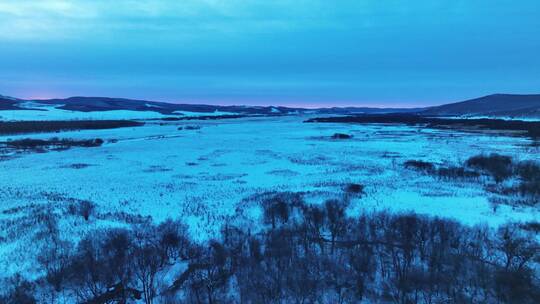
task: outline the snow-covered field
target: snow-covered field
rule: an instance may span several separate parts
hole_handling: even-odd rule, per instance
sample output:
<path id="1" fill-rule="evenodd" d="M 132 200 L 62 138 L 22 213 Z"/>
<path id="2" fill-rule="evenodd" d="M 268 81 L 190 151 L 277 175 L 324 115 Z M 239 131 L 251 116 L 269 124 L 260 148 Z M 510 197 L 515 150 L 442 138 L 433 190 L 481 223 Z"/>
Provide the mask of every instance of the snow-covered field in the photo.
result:
<path id="1" fill-rule="evenodd" d="M 59 216 L 60 237 L 75 241 L 95 229 L 105 226 L 125 226 L 135 216 L 150 216 L 156 223 L 169 218 L 179 218 L 186 222 L 194 239 L 205 240 L 216 236 L 224 219 L 229 217 L 257 228 L 254 219 L 260 214 L 256 208 L 236 209 L 241 201 L 264 191 L 282 191 L 305 192 L 309 202 L 316 204 L 341 195 L 347 183 L 365 184 L 367 196 L 353 200 L 349 215 L 372 210 L 409 211 L 452 218 L 471 225 L 482 224 L 496 226 L 509 221 L 523 221 L 540 218 L 536 208 L 501 206 L 495 213 L 489 203 L 489 196 L 481 185 L 440 180 L 402 167 L 406 160 L 417 159 L 446 164 L 458 164 L 475 154 L 496 152 L 522 159 L 532 158 L 540 152 L 528 139 L 399 126 L 303 123 L 305 116 L 282 116 L 208 121 L 162 122 L 149 121 L 142 127 L 0 137 L 0 141 L 18 138 L 48 138 L 53 137 L 86 139 L 101 138 L 107 141 L 102 147 L 74 148 L 59 152 L 25 153 L 0 162 L 0 273 L 5 277 L 21 271 L 30 277 L 38 271 L 33 260 L 40 245 L 40 222 L 38 214 L 51 212 Z M 86 199 L 95 203 L 97 215 L 88 221 L 65 212 L 69 202 Z M 25 119 L 30 111 L 1 111 L 0 116 Z M 333 140 L 329 137 L 336 132 L 354 135 L 350 140 Z M 201 127 L 195 131 L 177 128 L 195 125 Z M 93 118 L 101 118 L 112 114 L 94 113 Z M 152 116 L 129 116 L 124 118 L 157 118 Z"/>
<path id="2" fill-rule="evenodd" d="M 31 121 L 54 120 L 93 120 L 126 119 L 152 119 L 168 117 L 197 116 L 206 116 L 225 115 L 236 114 L 238 113 L 222 112 L 217 111 L 208 113 L 204 112 L 174 111 L 174 115 L 165 115 L 158 112 L 148 111 L 118 110 L 83 112 L 60 109 L 58 105 L 48 105 L 30 102 L 21 105 L 29 110 L 6 110 L 0 111 L 0 121 Z"/>

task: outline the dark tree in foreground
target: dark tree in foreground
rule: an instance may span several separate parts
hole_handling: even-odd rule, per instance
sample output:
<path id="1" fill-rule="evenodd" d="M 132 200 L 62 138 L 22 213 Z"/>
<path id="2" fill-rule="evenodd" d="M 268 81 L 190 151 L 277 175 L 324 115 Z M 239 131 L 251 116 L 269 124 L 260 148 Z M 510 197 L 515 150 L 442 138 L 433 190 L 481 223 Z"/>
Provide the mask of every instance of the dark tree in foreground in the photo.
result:
<path id="1" fill-rule="evenodd" d="M 48 286 L 55 294 L 54 299 L 64 298 L 83 303 L 355 303 L 362 301 L 403 304 L 414 303 L 540 303 L 540 285 L 538 274 L 540 259 L 537 223 L 503 225 L 498 229 L 464 226 L 455 221 L 412 214 L 366 213 L 353 217 L 346 216 L 348 200 L 330 200 L 318 205 L 307 204 L 299 196 L 288 193 L 275 195 L 261 202 L 266 217 L 256 234 L 232 221 L 224 223 L 220 239 L 197 244 L 190 241 L 184 225 L 170 220 L 158 225 L 147 223 L 124 229 L 108 229 L 89 234 L 74 247 L 68 246 L 56 235 L 42 254 L 42 265 L 46 278 L 32 283 L 20 283 L 8 291 L 1 301 L 8 303 L 32 303 L 34 296 L 38 302 L 51 302 L 51 296 L 44 301 L 38 291 Z M 55 222 L 44 215 L 44 231 L 55 234 Z"/>

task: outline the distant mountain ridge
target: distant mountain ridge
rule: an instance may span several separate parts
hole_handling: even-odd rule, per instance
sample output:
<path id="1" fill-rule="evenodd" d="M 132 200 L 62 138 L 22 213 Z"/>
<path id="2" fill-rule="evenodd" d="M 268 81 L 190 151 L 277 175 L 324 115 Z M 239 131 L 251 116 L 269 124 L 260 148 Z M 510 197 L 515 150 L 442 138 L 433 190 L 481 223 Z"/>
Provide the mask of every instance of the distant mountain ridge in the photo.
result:
<path id="1" fill-rule="evenodd" d="M 0 95 L 0 110 L 15 110 L 20 109 L 18 106 L 18 105 L 20 101 L 18 99 L 11 97 Z"/>
<path id="2" fill-rule="evenodd" d="M 24 103 L 32 102 L 47 105 L 53 105 L 60 109 L 84 112 L 120 110 L 145 111 L 151 111 L 169 115 L 173 115 L 180 111 L 205 113 L 222 112 L 244 114 L 259 114 L 270 115 L 304 113 L 339 114 L 364 113 L 385 113 L 408 112 L 415 112 L 420 109 L 394 108 L 342 107 L 313 109 L 277 106 L 241 106 L 235 105 L 229 106 L 197 104 L 180 104 L 133 99 L 100 97 L 85 97 L 79 96 L 62 99 L 26 100 L 0 96 L 0 110 L 25 110 Z"/>
<path id="3" fill-rule="evenodd" d="M 34 104 L 51 105 L 63 110 L 86 112 L 120 110 L 145 111 L 150 111 L 168 115 L 181 115 L 181 112 L 189 112 L 208 113 L 219 112 L 241 114 L 251 114 L 272 115 L 305 113 L 339 115 L 364 114 L 407 113 L 429 116 L 482 116 L 505 117 L 540 117 L 540 94 L 521 95 L 517 94 L 494 94 L 460 102 L 425 108 L 382 108 L 360 107 L 339 107 L 311 109 L 279 106 L 239 106 L 235 105 L 229 106 L 197 104 L 179 104 L 142 100 L 120 98 L 98 97 L 85 97 L 79 96 L 60 99 L 26 100 L 0 95 L 0 110 L 26 110 L 31 109 L 26 104 Z"/>
<path id="4" fill-rule="evenodd" d="M 461 116 L 501 116 L 524 117 L 540 117 L 540 94 L 518 95 L 520 94 L 495 94 L 469 100 L 429 108 L 419 112 L 419 114 L 426 115 Z"/>

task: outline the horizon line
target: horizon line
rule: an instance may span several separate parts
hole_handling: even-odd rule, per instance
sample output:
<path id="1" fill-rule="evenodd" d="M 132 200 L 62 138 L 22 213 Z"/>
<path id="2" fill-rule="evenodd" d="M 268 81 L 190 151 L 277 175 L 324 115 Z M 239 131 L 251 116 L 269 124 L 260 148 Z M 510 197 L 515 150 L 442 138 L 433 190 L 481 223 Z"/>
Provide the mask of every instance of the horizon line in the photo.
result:
<path id="1" fill-rule="evenodd" d="M 184 105 L 202 105 L 224 107 L 280 107 L 287 108 L 310 109 L 321 109 L 344 108 L 360 108 L 383 109 L 413 109 L 428 108 L 443 105 L 462 102 L 486 97 L 500 95 L 527 96 L 536 95 L 540 95 L 540 93 L 535 94 L 527 93 L 523 94 L 517 93 L 493 93 L 489 94 L 457 101 L 453 101 L 445 103 L 425 105 L 419 105 L 401 106 L 396 104 L 384 105 L 368 105 L 348 104 L 332 105 L 321 103 L 312 103 L 311 105 L 299 104 L 254 104 L 244 103 L 246 104 L 224 104 L 212 102 L 207 103 L 201 102 L 177 101 L 169 101 L 145 99 L 121 97 L 101 96 L 79 95 L 75 95 L 64 97 L 37 97 L 21 98 L 10 95 L 6 95 L 0 94 L 0 97 L 9 98 L 26 101 L 43 101 L 59 99 L 60 100 L 74 98 L 94 98 L 111 99 L 132 100 L 136 101 Z"/>

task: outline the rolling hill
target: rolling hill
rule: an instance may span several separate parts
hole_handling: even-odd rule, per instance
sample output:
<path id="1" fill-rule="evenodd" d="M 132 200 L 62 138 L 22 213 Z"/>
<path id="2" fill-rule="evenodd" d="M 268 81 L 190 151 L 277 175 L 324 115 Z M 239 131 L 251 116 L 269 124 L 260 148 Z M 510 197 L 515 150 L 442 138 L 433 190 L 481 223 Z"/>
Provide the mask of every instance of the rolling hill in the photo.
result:
<path id="1" fill-rule="evenodd" d="M 525 117 L 540 117 L 540 94 L 530 95 L 506 94 L 494 94 L 478 98 L 429 108 L 419 112 L 419 114 L 426 115 L 457 116 L 472 116 Z"/>
<path id="2" fill-rule="evenodd" d="M 504 94 L 495 94 L 474 99 L 432 107 L 422 108 L 381 108 L 359 107 L 338 107 L 311 109 L 276 106 L 243 106 L 233 105 L 229 106 L 197 104 L 180 104 L 132 99 L 101 97 L 71 97 L 63 99 L 26 100 L 0 95 L 0 110 L 25 110 L 32 109 L 36 105 L 46 105 L 65 110 L 83 112 L 91 112 L 121 110 L 156 112 L 167 115 L 182 115 L 181 112 L 213 113 L 218 112 L 249 115 L 273 115 L 307 113 L 335 115 L 368 114 L 411 113 L 426 116 L 478 116 L 501 117 L 534 118 L 540 117 L 540 94 L 532 95 Z"/>
<path id="3" fill-rule="evenodd" d="M 24 110 L 36 104 L 54 106 L 55 108 L 72 111 L 89 112 L 121 110 L 142 111 L 156 112 L 167 115 L 174 115 L 183 111 L 190 112 L 205 113 L 222 112 L 226 113 L 272 115 L 304 113 L 337 114 L 378 113 L 415 112 L 422 109 L 400 108 L 381 108 L 359 107 L 338 107 L 314 109 L 286 107 L 280 106 L 255 106 L 233 105 L 229 106 L 217 105 L 193 104 L 180 104 L 150 101 L 119 98 L 99 97 L 71 97 L 63 99 L 25 100 L 0 95 L 0 110 Z"/>

